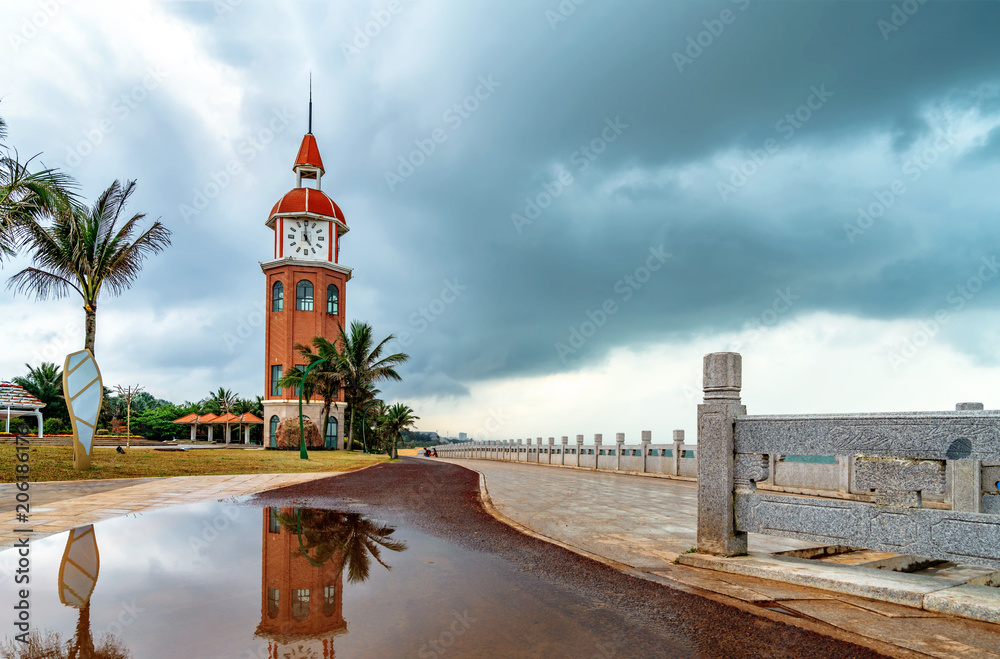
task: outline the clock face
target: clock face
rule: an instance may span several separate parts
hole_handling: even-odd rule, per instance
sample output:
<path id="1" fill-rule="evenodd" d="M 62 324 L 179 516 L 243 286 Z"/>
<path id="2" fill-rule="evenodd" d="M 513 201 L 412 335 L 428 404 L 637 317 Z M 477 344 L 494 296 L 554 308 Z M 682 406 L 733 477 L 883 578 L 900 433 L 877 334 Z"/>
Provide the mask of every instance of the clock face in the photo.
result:
<path id="1" fill-rule="evenodd" d="M 327 259 L 329 252 L 329 222 L 322 221 L 286 219 L 284 223 L 284 256 L 299 259 L 322 260 Z"/>

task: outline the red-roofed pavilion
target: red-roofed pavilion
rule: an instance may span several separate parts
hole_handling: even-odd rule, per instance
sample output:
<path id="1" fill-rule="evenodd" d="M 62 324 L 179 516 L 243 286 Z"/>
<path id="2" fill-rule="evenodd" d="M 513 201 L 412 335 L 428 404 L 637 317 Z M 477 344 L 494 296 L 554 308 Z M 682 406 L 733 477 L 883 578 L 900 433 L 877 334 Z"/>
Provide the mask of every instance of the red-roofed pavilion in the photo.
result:
<path id="1" fill-rule="evenodd" d="M 5 417 L 5 432 L 10 433 L 10 422 L 12 418 L 32 415 L 36 417 L 38 424 L 38 438 L 43 437 L 43 419 L 41 410 L 46 405 L 20 386 L 6 381 L 0 381 L 0 411 Z"/>

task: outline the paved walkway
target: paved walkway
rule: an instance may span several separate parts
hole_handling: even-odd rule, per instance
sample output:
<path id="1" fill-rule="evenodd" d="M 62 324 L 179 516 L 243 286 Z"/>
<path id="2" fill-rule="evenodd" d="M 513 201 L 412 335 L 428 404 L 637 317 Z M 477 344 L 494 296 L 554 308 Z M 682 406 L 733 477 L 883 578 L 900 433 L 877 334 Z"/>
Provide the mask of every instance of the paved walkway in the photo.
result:
<path id="1" fill-rule="evenodd" d="M 474 460 L 453 460 L 485 475 L 489 495 L 499 512 L 536 530 L 588 551 L 640 569 L 657 569 L 669 567 L 678 556 L 696 545 L 697 501 L 697 483 L 693 481 L 643 477 L 567 468 Z M 823 544 L 754 534 L 749 534 L 750 551 L 776 552 L 822 546 Z"/>
<path id="2" fill-rule="evenodd" d="M 489 498 L 496 511 L 530 533 L 543 536 L 569 548 L 634 568 L 640 576 L 683 590 L 724 596 L 732 603 L 786 615 L 789 622 L 813 628 L 822 633 L 846 632 L 873 649 L 898 657 L 920 657 L 1000 659 L 1000 626 L 830 591 L 673 564 L 676 557 L 696 544 L 696 483 L 546 466 L 463 459 L 455 460 L 436 459 L 470 468 L 484 475 Z M 750 550 L 771 552 L 820 545 L 750 534 Z"/>
<path id="3" fill-rule="evenodd" d="M 201 476 L 103 481 L 32 483 L 30 490 L 30 520 L 27 527 L 32 529 L 32 533 L 15 533 L 13 529 L 26 527 L 16 522 L 13 506 L 5 505 L 14 499 L 16 491 L 11 483 L 0 486 L 0 496 L 5 497 L 3 507 L 0 511 L 0 549 L 13 546 L 17 539 L 26 536 L 33 540 L 113 517 L 155 508 L 213 500 L 249 494 L 336 475 L 335 473 L 298 473 L 288 474 Z"/>

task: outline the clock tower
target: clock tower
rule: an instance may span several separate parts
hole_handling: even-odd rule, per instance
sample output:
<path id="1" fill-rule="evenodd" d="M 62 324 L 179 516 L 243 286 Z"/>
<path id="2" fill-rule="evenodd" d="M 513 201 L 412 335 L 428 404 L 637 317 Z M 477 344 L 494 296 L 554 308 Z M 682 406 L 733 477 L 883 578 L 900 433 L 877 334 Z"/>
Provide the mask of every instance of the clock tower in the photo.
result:
<path id="1" fill-rule="evenodd" d="M 298 417 L 298 394 L 294 388 L 281 388 L 277 382 L 291 368 L 305 368 L 305 359 L 293 348 L 297 343 L 312 347 L 312 339 L 318 335 L 336 343 L 344 325 L 347 283 L 353 270 L 339 263 L 340 239 L 349 231 L 342 210 L 322 189 L 323 163 L 312 129 L 310 98 L 309 132 L 303 138 L 292 169 L 295 175 L 295 187 L 281 198 L 271 209 L 266 224 L 273 232 L 273 259 L 260 264 L 266 278 L 266 319 L 264 416 L 266 445 L 275 446 L 275 431 L 280 420 Z M 303 413 L 317 425 L 327 448 L 344 448 L 344 402 L 341 394 L 330 410 L 330 420 L 326 428 L 322 427 L 322 397 L 316 396 L 303 402 Z"/>

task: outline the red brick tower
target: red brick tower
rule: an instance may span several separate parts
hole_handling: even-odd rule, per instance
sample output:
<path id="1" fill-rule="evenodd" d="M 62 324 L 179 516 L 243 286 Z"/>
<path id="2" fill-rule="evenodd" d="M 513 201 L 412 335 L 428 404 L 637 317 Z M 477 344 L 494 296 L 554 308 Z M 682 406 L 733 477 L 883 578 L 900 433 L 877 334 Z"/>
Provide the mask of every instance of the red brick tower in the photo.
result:
<path id="1" fill-rule="evenodd" d="M 314 566 L 300 550 L 297 532 L 281 525 L 277 518 L 278 509 L 266 507 L 263 512 L 262 577 L 262 604 L 261 621 L 254 635 L 267 639 L 269 644 L 269 657 L 308 657 L 331 659 L 335 656 L 333 644 L 336 636 L 347 633 L 347 623 L 343 616 L 343 570 L 336 568 L 340 558 L 339 552 L 330 560 L 319 566 Z M 294 508 L 283 508 L 280 512 L 292 517 L 297 512 Z"/>
<path id="2" fill-rule="evenodd" d="M 310 99 L 309 132 L 304 136 L 292 169 L 296 176 L 296 187 L 283 196 L 272 208 L 266 224 L 273 232 L 274 259 L 260 264 L 266 278 L 266 320 L 264 416 L 266 445 L 272 445 L 273 431 L 282 418 L 298 418 L 298 395 L 294 388 L 279 388 L 276 383 L 289 368 L 304 367 L 306 360 L 293 348 L 297 344 L 311 346 L 313 337 L 322 336 L 333 342 L 337 340 L 344 324 L 346 301 L 346 283 L 350 280 L 352 269 L 339 264 L 340 239 L 348 230 L 343 213 L 334 201 L 322 191 L 323 164 L 312 128 Z M 341 399 L 332 407 L 328 427 L 319 429 L 328 448 L 344 448 L 344 404 Z M 316 396 L 304 403 L 303 411 L 318 427 L 322 426 L 321 397 Z"/>

